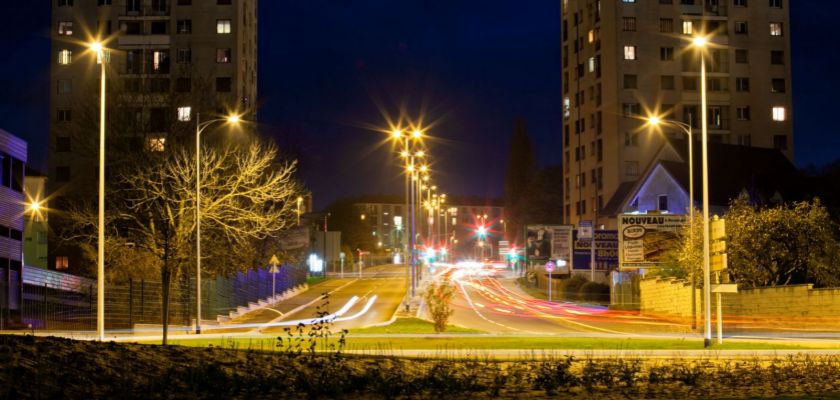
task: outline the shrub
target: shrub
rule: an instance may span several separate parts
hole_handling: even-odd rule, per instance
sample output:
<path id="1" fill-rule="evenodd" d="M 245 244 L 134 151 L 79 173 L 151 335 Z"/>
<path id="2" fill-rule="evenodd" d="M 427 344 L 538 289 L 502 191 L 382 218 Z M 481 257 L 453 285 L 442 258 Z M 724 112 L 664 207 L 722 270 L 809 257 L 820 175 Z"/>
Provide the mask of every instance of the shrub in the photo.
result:
<path id="1" fill-rule="evenodd" d="M 558 360 L 550 360 L 539 362 L 536 366 L 536 372 L 533 380 L 534 388 L 544 390 L 547 395 L 554 395 L 558 389 L 567 388 L 574 386 L 578 383 L 578 378 L 570 370 L 573 363 L 573 356 Z"/>
<path id="2" fill-rule="evenodd" d="M 609 285 L 601 283 L 588 281 L 581 285 L 578 291 L 578 298 L 585 301 L 602 302 L 608 302 L 610 299 L 610 289 Z"/>
<path id="3" fill-rule="evenodd" d="M 451 305 L 451 301 L 455 293 L 454 288 L 448 280 L 437 283 L 433 283 L 428 286 L 424 294 L 424 299 L 428 308 L 434 324 L 435 331 L 439 333 L 445 331 L 448 320 L 454 311 Z"/>
<path id="4" fill-rule="evenodd" d="M 580 287 L 589 281 L 585 277 L 578 275 L 573 275 L 572 277 L 567 279 L 563 280 L 559 286 L 558 291 L 563 298 L 575 300 L 577 298 Z"/>

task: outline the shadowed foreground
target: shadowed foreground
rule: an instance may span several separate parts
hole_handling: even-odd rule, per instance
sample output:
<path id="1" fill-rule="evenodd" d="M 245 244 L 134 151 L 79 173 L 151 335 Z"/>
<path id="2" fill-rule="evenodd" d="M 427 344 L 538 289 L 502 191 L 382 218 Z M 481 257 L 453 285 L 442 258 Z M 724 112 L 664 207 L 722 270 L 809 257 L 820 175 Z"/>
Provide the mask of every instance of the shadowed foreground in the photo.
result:
<path id="1" fill-rule="evenodd" d="M 690 398 L 794 396 L 835 398 L 840 395 L 840 356 L 815 357 L 801 356 L 783 358 L 730 361 L 722 359 L 689 360 L 683 359 L 659 360 L 562 358 L 505 362 L 482 359 L 452 360 L 408 359 L 321 354 L 299 351 L 293 346 L 279 352 L 250 351 L 227 348 L 196 348 L 96 342 L 26 336 L 0 336 L 0 398 L 33 399 L 71 398 L 482 398 L 542 398 L 558 396 L 576 398 Z"/>

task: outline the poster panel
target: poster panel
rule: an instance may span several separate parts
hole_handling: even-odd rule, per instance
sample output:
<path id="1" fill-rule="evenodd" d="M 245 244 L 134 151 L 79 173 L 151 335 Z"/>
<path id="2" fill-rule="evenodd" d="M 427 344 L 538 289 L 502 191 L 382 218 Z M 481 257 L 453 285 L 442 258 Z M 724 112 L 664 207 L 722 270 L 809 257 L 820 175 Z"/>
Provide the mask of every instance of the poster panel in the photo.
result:
<path id="1" fill-rule="evenodd" d="M 680 246 L 680 236 L 684 225 L 688 223 L 687 216 L 683 215 L 620 215 L 618 219 L 619 237 L 619 261 L 620 269 L 655 268 L 664 265 L 665 257 L 668 252 Z"/>

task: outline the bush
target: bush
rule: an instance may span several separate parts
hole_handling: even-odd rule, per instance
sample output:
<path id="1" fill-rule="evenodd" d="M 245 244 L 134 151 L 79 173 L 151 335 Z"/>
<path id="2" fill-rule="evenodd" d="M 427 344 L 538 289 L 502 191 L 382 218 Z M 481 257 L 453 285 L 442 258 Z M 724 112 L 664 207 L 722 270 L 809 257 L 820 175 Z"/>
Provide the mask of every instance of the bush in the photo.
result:
<path id="1" fill-rule="evenodd" d="M 574 300 L 578 299 L 578 293 L 581 286 L 589 281 L 584 277 L 579 275 L 573 275 L 572 277 L 567 279 L 563 280 L 559 286 L 558 291 L 562 297 L 567 299 Z"/>
<path id="2" fill-rule="evenodd" d="M 444 332 L 446 329 L 448 320 L 454 311 L 451 305 L 451 301 L 455 293 L 454 286 L 447 280 L 437 283 L 433 283 L 428 286 L 424 294 L 424 299 L 434 324 L 434 328 L 437 333 Z"/>
<path id="3" fill-rule="evenodd" d="M 609 285 L 601 283 L 589 281 L 580 286 L 578 293 L 578 298 L 582 300 L 596 302 L 609 302 L 610 298 L 610 289 Z"/>

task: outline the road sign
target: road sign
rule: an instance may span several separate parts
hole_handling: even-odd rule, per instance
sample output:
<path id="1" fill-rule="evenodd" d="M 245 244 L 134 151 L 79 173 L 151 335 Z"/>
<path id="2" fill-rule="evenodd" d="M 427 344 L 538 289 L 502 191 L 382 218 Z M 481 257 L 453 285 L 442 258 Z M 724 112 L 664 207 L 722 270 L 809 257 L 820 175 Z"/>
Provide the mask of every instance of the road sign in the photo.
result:
<path id="1" fill-rule="evenodd" d="M 550 273 L 554 271 L 556 267 L 556 265 L 554 261 L 548 261 L 545 265 L 545 267 L 546 271 Z"/>
<path id="2" fill-rule="evenodd" d="M 720 271 L 727 269 L 728 265 L 727 254 L 723 253 L 724 254 L 715 254 L 711 255 L 710 264 L 711 270 L 715 272 Z"/>
<path id="3" fill-rule="evenodd" d="M 593 222 L 589 220 L 579 221 L 578 231 L 577 235 L 578 239 L 593 239 Z"/>
<path id="4" fill-rule="evenodd" d="M 738 293 L 738 287 L 736 283 L 729 283 L 727 284 L 711 284 L 711 293 Z"/>
<path id="5" fill-rule="evenodd" d="M 721 240 L 716 240 L 711 243 L 711 247 L 710 248 L 712 253 L 725 253 L 726 251 L 726 242 Z"/>
<path id="6" fill-rule="evenodd" d="M 274 273 L 275 273 L 279 272 L 278 265 L 280 261 L 276 255 L 272 255 L 271 259 L 270 259 L 269 263 L 271 266 L 271 268 L 269 272 Z"/>

